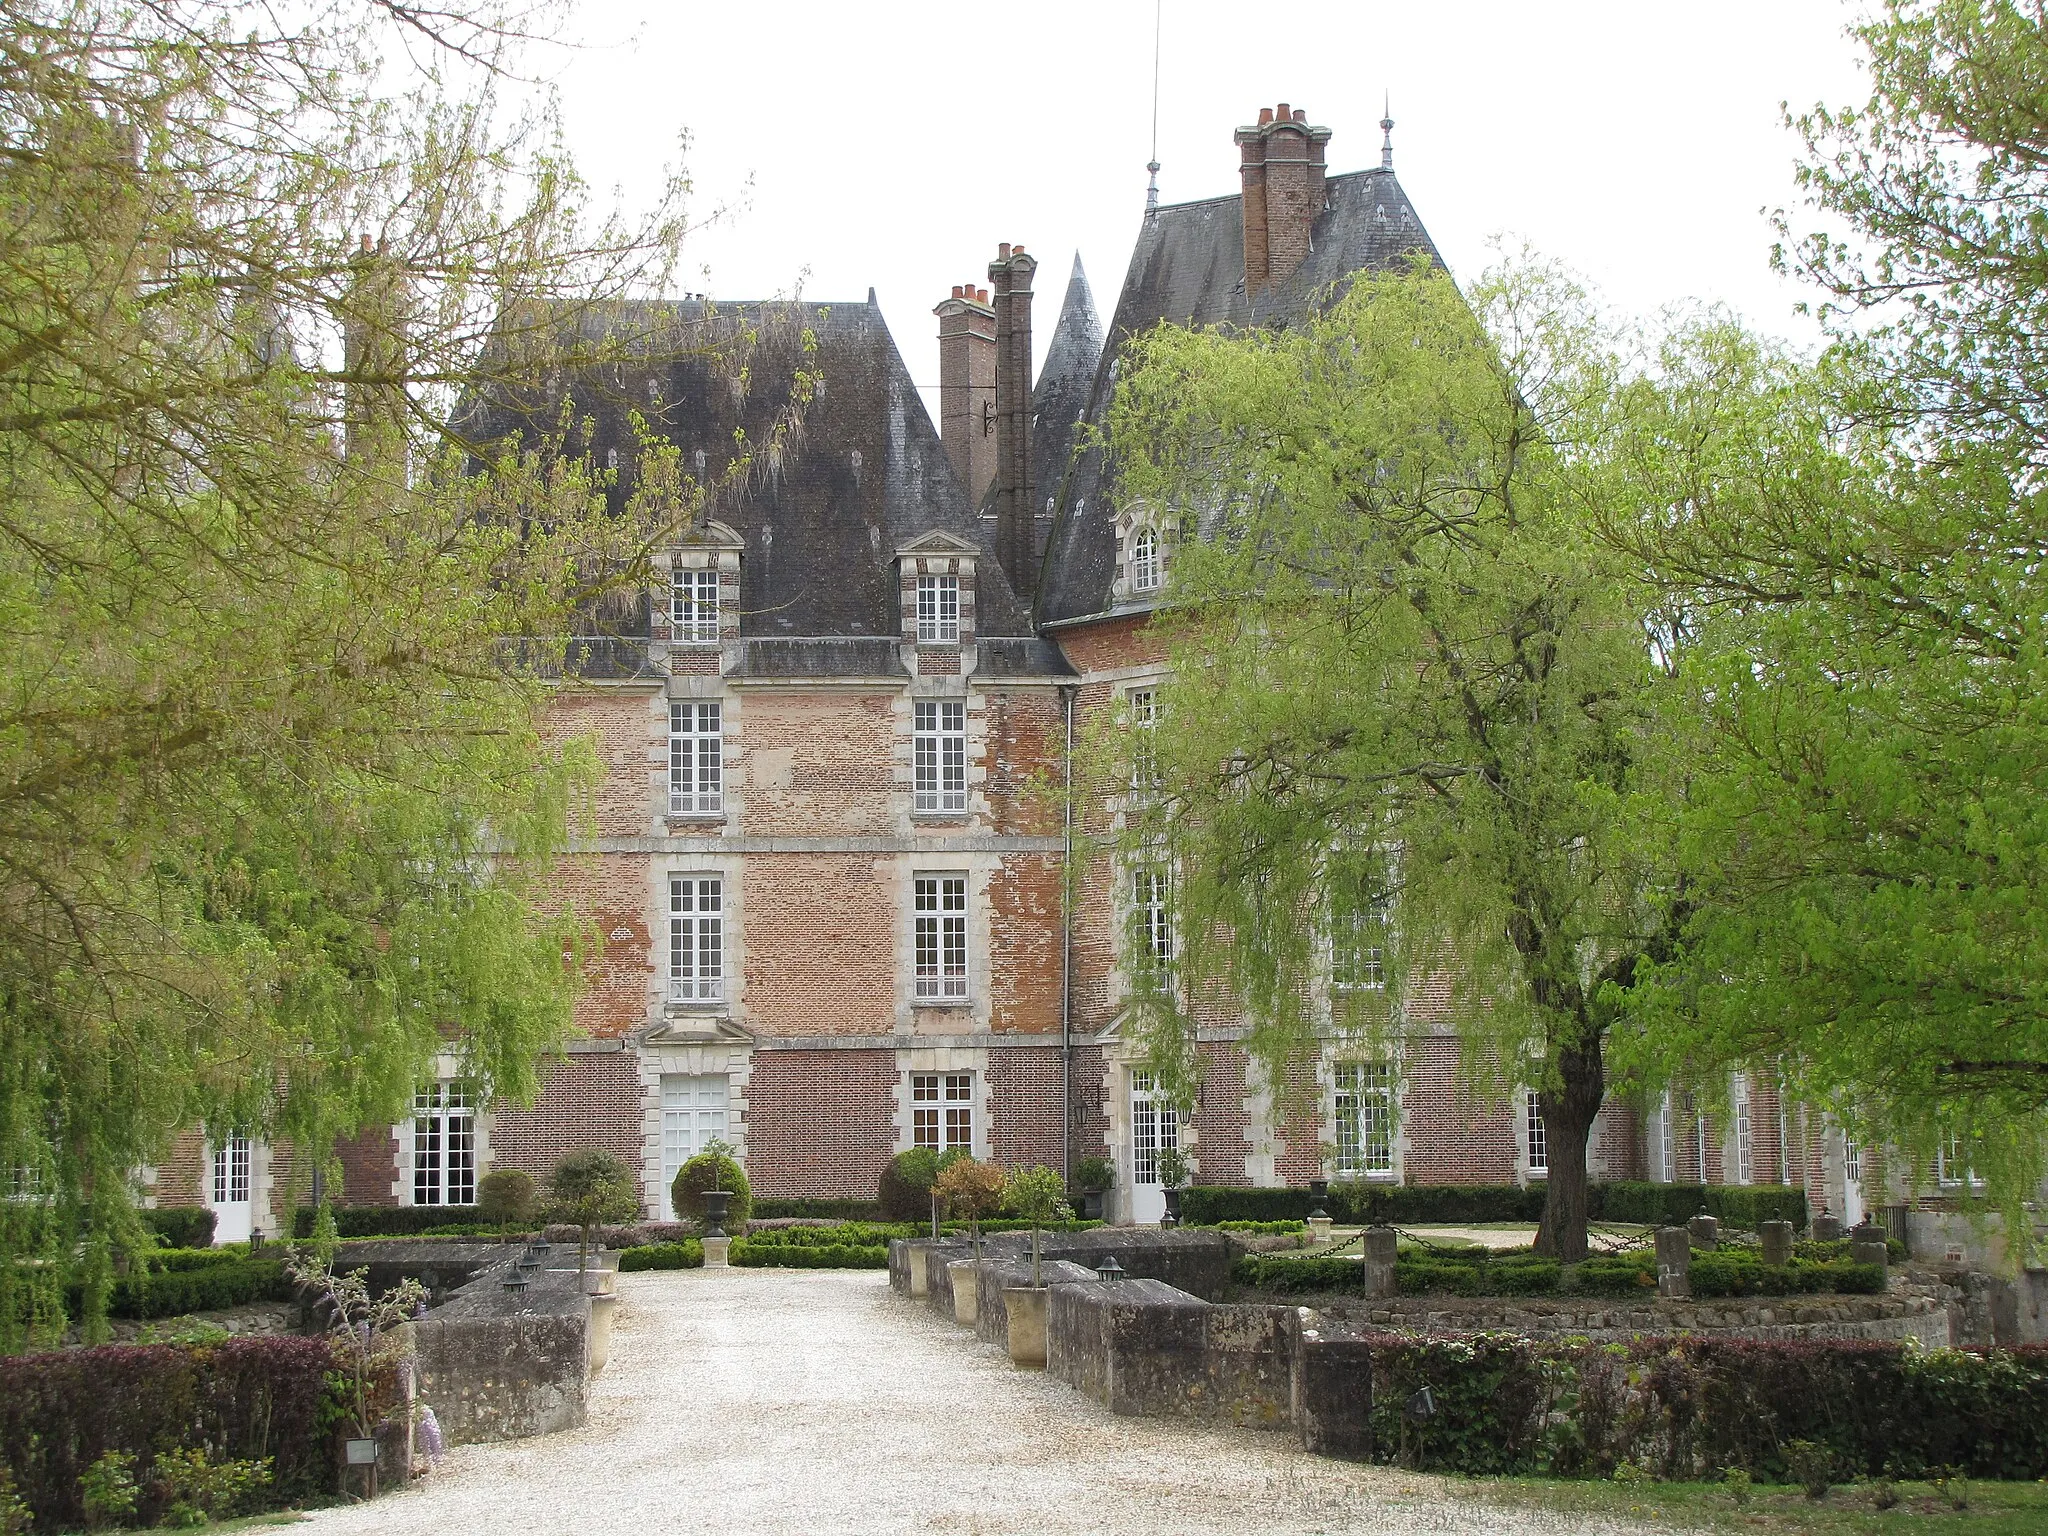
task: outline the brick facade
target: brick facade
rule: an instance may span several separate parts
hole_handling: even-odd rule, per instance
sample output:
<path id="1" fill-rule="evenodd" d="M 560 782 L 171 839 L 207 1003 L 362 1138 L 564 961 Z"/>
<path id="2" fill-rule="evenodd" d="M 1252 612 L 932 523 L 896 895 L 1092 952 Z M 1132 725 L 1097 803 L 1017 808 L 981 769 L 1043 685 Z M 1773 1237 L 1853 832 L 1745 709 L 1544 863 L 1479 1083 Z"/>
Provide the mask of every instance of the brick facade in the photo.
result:
<path id="1" fill-rule="evenodd" d="M 760 1196 L 872 1199 L 883 1167 L 899 1146 L 896 1126 L 898 1071 L 891 1050 L 760 1051 L 754 1058 L 748 1129 L 748 1172 L 753 1189 Z"/>
<path id="2" fill-rule="evenodd" d="M 626 1050 L 571 1054 L 550 1066 L 538 1097 L 530 1107 L 498 1106 L 490 1116 L 488 1130 L 491 1165 L 521 1169 L 542 1182 L 564 1155 L 596 1147 L 611 1152 L 632 1168 L 640 1164 L 643 1154 L 643 1097 L 636 1056 Z"/>

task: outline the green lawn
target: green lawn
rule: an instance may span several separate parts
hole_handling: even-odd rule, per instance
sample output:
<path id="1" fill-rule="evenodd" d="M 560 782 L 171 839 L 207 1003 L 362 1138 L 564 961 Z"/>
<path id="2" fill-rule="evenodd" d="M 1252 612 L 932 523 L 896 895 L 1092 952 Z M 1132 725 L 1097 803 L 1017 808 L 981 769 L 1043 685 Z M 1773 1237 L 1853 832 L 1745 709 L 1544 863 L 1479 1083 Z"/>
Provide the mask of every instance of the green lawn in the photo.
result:
<path id="1" fill-rule="evenodd" d="M 1876 1508 L 1876 1489 L 1866 1482 L 1833 1489 L 1823 1501 L 1810 1500 L 1798 1489 L 1772 1485 L 1755 1487 L 1739 1502 L 1724 1483 L 1635 1483 L 1526 1479 L 1446 1479 L 1445 1490 L 1478 1501 L 1545 1508 L 1565 1513 L 1646 1519 L 1660 1526 L 1856 1536 L 1866 1533 L 1968 1533 L 1972 1536 L 2039 1536 L 2048 1530 L 2048 1482 L 2027 1483 L 1972 1481 L 1945 1494 L 1933 1484 L 1915 1482 L 1892 1485 L 1899 1503 L 1885 1511 Z M 1956 1510 L 1953 1500 L 1960 1493 L 1967 1507 Z"/>

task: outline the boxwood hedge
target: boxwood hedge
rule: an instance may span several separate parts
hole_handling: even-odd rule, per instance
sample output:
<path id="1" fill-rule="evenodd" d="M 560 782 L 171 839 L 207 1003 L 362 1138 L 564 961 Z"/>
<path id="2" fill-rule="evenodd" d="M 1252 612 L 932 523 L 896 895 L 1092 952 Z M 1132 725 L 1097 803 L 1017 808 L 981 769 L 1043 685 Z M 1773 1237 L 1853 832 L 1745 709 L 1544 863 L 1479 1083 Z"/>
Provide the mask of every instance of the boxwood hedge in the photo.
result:
<path id="1" fill-rule="evenodd" d="M 1342 1225 L 1403 1225 L 1538 1221 L 1545 1201 L 1542 1186 L 1387 1186 L 1339 1181 L 1331 1186 L 1322 1208 Z M 1788 1219 L 1802 1231 L 1808 1222 L 1803 1191 L 1789 1186 L 1705 1186 L 1618 1182 L 1591 1186 L 1588 1205 L 1593 1220 L 1668 1225 L 1682 1224 L 1704 1208 L 1729 1227 L 1754 1230 L 1763 1219 Z M 1227 1221 L 1301 1221 L 1315 1203 L 1306 1189 L 1197 1186 L 1182 1192 L 1182 1216 L 1189 1225 L 1214 1225 Z"/>

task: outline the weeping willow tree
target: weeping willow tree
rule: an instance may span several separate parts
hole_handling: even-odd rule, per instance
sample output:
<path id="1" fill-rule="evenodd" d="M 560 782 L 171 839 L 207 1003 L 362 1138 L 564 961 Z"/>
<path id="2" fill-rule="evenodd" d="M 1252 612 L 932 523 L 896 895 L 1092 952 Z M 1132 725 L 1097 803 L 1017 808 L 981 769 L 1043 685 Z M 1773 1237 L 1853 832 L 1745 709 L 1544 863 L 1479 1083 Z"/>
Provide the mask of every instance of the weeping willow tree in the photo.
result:
<path id="1" fill-rule="evenodd" d="M 1467 300 L 1443 273 L 1420 266 L 1358 279 L 1323 312 L 1286 331 L 1231 335 L 1163 327 L 1134 346 L 1108 425 L 1124 496 L 1151 508 L 1176 545 L 1162 623 L 1174 667 L 1136 774 L 1157 790 L 1133 796 L 1115 839 L 1118 860 L 1171 882 L 1170 945 L 1133 933 L 1133 1016 L 1160 1068 L 1185 1089 L 1196 1022 L 1222 1006 L 1244 1012 L 1251 1050 L 1276 1085 L 1328 1030 L 1388 1051 L 1411 978 L 1446 978 L 1475 1088 L 1534 1087 L 1548 1135 L 1549 1176 L 1539 1249 L 1571 1259 L 1586 1251 L 1588 1135 L 1608 1089 L 1602 1048 L 1639 959 L 1665 932 L 1656 842 L 1637 813 L 1640 751 L 1662 683 L 1646 589 L 1597 533 L 1586 503 L 1601 478 L 1571 467 L 1608 428 L 1616 373 L 1582 297 L 1554 275 L 1527 269 L 1489 282 Z"/>
<path id="2" fill-rule="evenodd" d="M 574 452 L 577 422 L 560 416 L 551 449 L 511 451 L 450 434 L 459 398 L 558 399 L 563 372 L 666 350 L 745 367 L 741 332 L 653 334 L 613 300 L 661 292 L 684 232 L 680 180 L 640 219 L 594 219 L 545 112 L 508 112 L 499 99 L 513 28 L 481 7 L 259 6 L 224 0 L 0 0 L 0 730 L 0 1349 L 51 1333 L 75 1284 L 93 1315 L 116 1249 L 137 1239 L 130 1178 L 186 1126 L 282 1137 L 317 1158 L 339 1133 L 398 1117 L 438 1051 L 456 1050 L 484 1093 L 523 1096 L 568 1024 L 584 925 L 548 901 L 538 879 L 596 765 L 588 748 L 547 738 L 540 656 L 645 588 L 646 560 L 711 494 L 652 443 L 625 498 Z M 413 52 L 418 88 L 392 93 L 383 48 Z"/>

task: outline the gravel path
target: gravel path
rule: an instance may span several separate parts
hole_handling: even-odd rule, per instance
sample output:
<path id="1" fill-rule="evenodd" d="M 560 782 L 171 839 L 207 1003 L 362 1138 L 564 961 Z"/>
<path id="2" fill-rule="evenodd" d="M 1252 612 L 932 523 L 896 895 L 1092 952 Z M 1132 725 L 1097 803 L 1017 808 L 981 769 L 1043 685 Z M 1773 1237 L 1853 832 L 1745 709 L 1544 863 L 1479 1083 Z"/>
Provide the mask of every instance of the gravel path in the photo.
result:
<path id="1" fill-rule="evenodd" d="M 718 1533 L 944 1533 L 1037 1536 L 1108 1532 L 1283 1536 L 1328 1532 L 1489 1532 L 1489 1536 L 1621 1530 L 1579 1517 L 1505 1510 L 1452 1497 L 1437 1480 L 1310 1457 L 1286 1435 L 1117 1417 L 1042 1373 L 1017 1371 L 1002 1354 L 889 1290 L 881 1273 L 734 1270 L 622 1274 L 609 1366 L 597 1381 L 585 1429 L 535 1440 L 458 1448 L 424 1481 L 370 1505 L 319 1512 L 309 1521 L 324 1533 L 636 1536 L 675 1531 Z"/>

